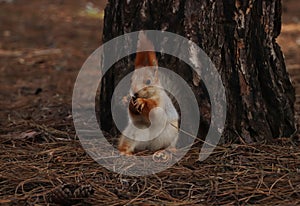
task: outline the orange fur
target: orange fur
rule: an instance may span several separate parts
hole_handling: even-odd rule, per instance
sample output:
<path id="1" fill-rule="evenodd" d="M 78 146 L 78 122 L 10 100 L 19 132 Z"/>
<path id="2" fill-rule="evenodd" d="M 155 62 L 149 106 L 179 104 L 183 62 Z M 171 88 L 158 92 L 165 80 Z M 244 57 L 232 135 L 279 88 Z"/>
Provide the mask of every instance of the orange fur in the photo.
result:
<path id="1" fill-rule="evenodd" d="M 135 65 L 135 69 L 136 69 L 147 66 L 156 66 L 158 65 L 155 52 L 151 51 L 145 51 L 143 52 L 139 52 L 136 54 Z"/>
<path id="2" fill-rule="evenodd" d="M 123 154 L 128 155 L 132 155 L 132 152 L 130 151 L 130 147 L 129 143 L 125 140 L 123 140 L 123 141 L 119 143 L 118 148 L 119 151 Z"/>

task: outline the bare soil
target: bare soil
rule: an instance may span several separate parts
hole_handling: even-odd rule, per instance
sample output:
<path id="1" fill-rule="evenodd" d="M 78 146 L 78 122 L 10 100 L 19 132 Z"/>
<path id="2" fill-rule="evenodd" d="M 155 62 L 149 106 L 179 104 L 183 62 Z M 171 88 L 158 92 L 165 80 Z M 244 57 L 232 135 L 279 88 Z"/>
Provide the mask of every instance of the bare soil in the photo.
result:
<path id="1" fill-rule="evenodd" d="M 300 205 L 300 152 L 299 147 L 291 143 L 288 138 L 280 139 L 272 145 L 226 145 L 218 147 L 207 161 L 200 163 L 195 162 L 195 153 L 191 152 L 180 162 L 168 170 L 152 176 L 137 178 L 118 175 L 103 168 L 87 155 L 76 138 L 72 120 L 71 105 L 72 90 L 77 74 L 85 60 L 101 43 L 103 12 L 107 1 L 85 0 L 25 0 L 16 0 L 9 3 L 0 0 L 0 172 L 0 204 L 9 205 L 44 205 L 56 203 L 63 205 L 145 205 L 169 204 L 176 205 L 246 205 L 250 204 L 263 205 Z M 284 0 L 282 33 L 278 39 L 286 58 L 286 64 L 296 90 L 296 117 L 299 124 L 300 105 L 300 0 Z M 92 1 L 99 10 L 95 12 L 90 9 Z"/>

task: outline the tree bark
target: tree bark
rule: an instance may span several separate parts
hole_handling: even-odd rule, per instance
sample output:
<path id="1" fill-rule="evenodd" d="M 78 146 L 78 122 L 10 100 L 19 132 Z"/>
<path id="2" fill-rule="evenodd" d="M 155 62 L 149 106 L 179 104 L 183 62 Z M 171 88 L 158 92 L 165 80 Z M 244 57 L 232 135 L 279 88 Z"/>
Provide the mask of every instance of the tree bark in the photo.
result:
<path id="1" fill-rule="evenodd" d="M 163 30 L 175 33 L 183 36 L 198 44 L 212 60 L 220 74 L 226 90 L 227 106 L 227 118 L 222 140 L 224 142 L 233 142 L 242 141 L 246 143 L 268 141 L 278 137 L 289 137 L 295 133 L 294 107 L 295 93 L 288 75 L 281 50 L 276 41 L 281 29 L 281 0 L 247 0 L 241 1 L 235 0 L 201 0 L 197 1 L 193 0 L 109 0 L 105 12 L 103 36 L 103 43 L 125 33 L 141 30 Z M 124 75 L 132 70 L 132 56 L 118 62 L 104 77 L 101 85 L 100 108 L 100 118 L 102 129 L 117 134 L 110 114 L 110 103 L 114 88 Z M 190 85 L 198 99 L 201 116 L 201 136 L 206 132 L 210 121 L 209 108 L 209 99 L 202 82 L 198 83 L 194 75 L 186 64 L 173 57 L 162 55 L 159 61 L 159 65 L 171 69 L 184 78 Z"/>

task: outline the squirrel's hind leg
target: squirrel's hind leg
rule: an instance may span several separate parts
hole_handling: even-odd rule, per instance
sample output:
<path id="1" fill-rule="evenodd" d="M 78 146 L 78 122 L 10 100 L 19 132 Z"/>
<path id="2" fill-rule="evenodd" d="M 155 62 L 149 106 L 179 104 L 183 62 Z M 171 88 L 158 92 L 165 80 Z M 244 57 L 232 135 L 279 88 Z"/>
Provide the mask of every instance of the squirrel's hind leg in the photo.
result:
<path id="1" fill-rule="evenodd" d="M 119 150 L 121 154 L 126 155 L 133 155 L 134 149 L 134 142 L 132 141 L 126 137 L 122 135 L 121 135 L 118 147 L 118 151 Z"/>

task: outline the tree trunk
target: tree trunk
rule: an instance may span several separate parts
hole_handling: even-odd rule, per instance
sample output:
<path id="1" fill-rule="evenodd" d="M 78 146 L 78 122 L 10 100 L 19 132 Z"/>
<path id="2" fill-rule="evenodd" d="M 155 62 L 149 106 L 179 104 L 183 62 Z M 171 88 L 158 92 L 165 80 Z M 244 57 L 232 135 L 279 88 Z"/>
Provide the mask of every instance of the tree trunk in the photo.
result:
<path id="1" fill-rule="evenodd" d="M 122 34 L 140 30 L 164 30 L 178 34 L 191 40 L 200 46 L 212 60 L 220 74 L 226 90 L 227 106 L 227 117 L 225 129 L 223 133 L 223 142 L 243 141 L 249 143 L 259 141 L 269 141 L 277 137 L 288 137 L 295 133 L 294 109 L 295 94 L 288 75 L 281 50 L 276 41 L 281 29 L 281 0 L 260 0 L 256 1 L 250 0 L 239 1 L 227 0 L 202 0 L 198 1 L 192 0 L 109 0 L 105 13 L 103 39 L 104 43 Z M 110 113 L 110 103 L 114 88 L 124 75 L 132 70 L 132 58 L 128 57 L 119 62 L 104 76 L 101 87 L 101 112 L 100 120 L 103 129 L 112 132 L 116 132 Z M 188 72 L 189 67 L 175 58 L 169 56 L 159 59 L 159 64 L 174 71 L 187 80 L 198 99 L 201 116 L 202 134 L 206 132 L 210 120 L 209 109 L 209 99 L 203 83 L 198 84 L 192 72 Z"/>

